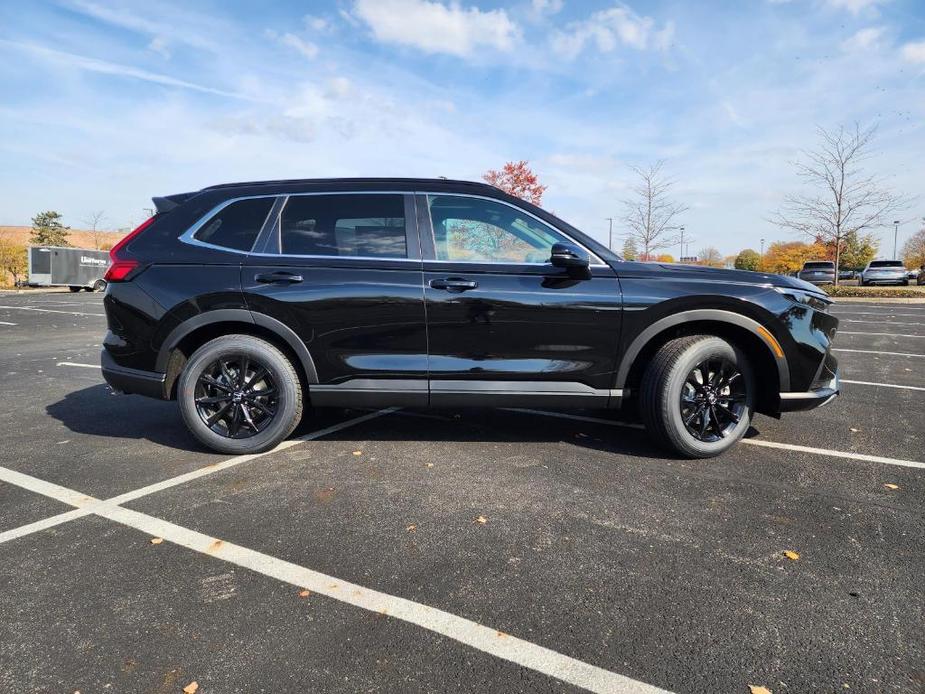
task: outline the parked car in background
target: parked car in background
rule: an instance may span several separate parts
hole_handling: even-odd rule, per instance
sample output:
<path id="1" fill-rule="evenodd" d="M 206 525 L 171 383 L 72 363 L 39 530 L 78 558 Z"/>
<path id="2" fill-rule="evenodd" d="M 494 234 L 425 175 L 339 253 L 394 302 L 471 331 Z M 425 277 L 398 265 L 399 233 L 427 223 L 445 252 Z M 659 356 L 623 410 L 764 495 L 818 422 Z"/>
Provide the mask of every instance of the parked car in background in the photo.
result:
<path id="1" fill-rule="evenodd" d="M 908 269 L 907 272 L 907 278 L 910 280 L 917 280 L 920 274 L 920 269 Z"/>
<path id="2" fill-rule="evenodd" d="M 839 272 L 839 281 L 848 280 L 852 280 L 856 279 L 857 271 L 849 269 L 841 269 Z"/>
<path id="3" fill-rule="evenodd" d="M 902 261 L 896 260 L 874 260 L 869 263 L 861 273 L 860 282 L 861 286 L 866 286 L 876 284 L 887 284 L 908 285 L 909 281 L 906 270 Z"/>
<path id="4" fill-rule="evenodd" d="M 804 263 L 803 268 L 797 274 L 798 278 L 816 285 L 830 284 L 834 284 L 835 280 L 835 266 L 834 262 L 828 261 L 809 261 Z"/>
<path id="5" fill-rule="evenodd" d="M 917 278 L 917 285 L 925 285 L 925 263 L 919 268 L 919 272 Z"/>

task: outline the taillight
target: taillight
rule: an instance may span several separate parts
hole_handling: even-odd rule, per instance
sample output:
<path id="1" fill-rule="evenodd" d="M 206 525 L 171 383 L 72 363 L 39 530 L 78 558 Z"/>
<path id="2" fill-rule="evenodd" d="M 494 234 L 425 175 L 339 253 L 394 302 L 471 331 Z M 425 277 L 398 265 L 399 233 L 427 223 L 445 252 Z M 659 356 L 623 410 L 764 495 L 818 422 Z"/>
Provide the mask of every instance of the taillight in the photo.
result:
<path id="1" fill-rule="evenodd" d="M 124 257 L 123 249 L 136 237 L 153 223 L 156 217 L 155 215 L 146 220 L 117 243 L 110 251 L 111 264 L 104 276 L 105 282 L 119 282 L 124 281 L 142 264 L 137 260 Z"/>

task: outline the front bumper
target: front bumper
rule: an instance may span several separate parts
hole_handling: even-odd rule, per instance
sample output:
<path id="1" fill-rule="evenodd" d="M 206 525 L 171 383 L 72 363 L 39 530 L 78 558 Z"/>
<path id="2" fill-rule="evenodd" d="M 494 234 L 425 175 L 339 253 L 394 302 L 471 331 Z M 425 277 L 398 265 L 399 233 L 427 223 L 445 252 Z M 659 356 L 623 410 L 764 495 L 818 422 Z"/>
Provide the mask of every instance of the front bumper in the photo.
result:
<path id="1" fill-rule="evenodd" d="M 124 367 L 117 364 L 107 350 L 103 349 L 101 355 L 101 365 L 103 377 L 114 392 L 124 394 L 136 394 L 159 399 L 165 399 L 165 386 L 166 374 L 146 371 Z"/>
<path id="2" fill-rule="evenodd" d="M 780 392 L 780 411 L 785 412 L 809 410 L 829 404 L 840 392 L 840 376 L 837 369 L 829 380 L 822 383 L 817 387 L 811 390 L 803 392 Z"/>

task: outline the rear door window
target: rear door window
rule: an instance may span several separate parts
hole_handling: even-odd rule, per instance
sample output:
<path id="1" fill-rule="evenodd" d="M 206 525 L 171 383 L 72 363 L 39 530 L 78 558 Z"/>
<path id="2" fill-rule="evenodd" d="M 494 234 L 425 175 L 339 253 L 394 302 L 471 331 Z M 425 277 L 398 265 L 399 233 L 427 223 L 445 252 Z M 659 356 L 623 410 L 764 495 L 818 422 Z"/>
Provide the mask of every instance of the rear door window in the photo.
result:
<path id="1" fill-rule="evenodd" d="M 408 258 L 403 195 L 397 194 L 323 194 L 315 195 L 291 196 L 283 209 L 280 220 L 280 234 L 281 254 L 290 255 L 379 258 Z"/>
<path id="2" fill-rule="evenodd" d="M 250 251 L 271 209 L 275 198 L 267 197 L 241 200 L 230 204 L 219 211 L 208 220 L 195 235 L 196 240 L 225 248 L 241 251 Z"/>

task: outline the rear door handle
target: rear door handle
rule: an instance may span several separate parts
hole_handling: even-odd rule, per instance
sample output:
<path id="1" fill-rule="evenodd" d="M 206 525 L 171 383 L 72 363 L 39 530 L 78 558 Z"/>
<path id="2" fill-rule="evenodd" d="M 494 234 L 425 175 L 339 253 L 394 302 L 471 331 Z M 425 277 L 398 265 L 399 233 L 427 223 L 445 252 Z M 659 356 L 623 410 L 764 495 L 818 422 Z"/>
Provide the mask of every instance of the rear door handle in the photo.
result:
<path id="1" fill-rule="evenodd" d="M 270 273 L 263 273 L 255 275 L 255 280 L 260 283 L 271 283 L 286 284 L 299 283 L 303 281 L 303 276 L 285 272 L 272 272 Z"/>
<path id="2" fill-rule="evenodd" d="M 430 280 L 430 284 L 431 288 L 452 291 L 464 291 L 477 288 L 478 282 L 461 278 L 450 277 L 452 278 Z"/>

